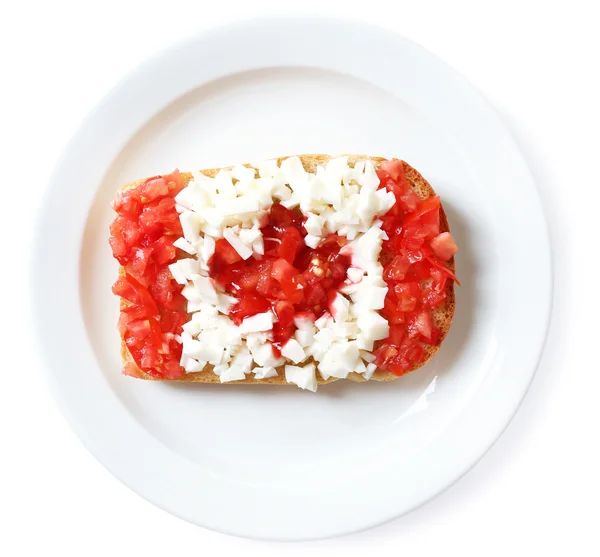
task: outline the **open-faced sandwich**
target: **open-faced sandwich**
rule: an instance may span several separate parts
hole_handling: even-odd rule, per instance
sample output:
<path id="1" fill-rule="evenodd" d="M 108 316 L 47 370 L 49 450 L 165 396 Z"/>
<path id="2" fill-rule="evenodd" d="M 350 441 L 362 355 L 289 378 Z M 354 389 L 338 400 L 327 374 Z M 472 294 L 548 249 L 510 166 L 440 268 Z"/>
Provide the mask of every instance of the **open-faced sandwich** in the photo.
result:
<path id="1" fill-rule="evenodd" d="M 449 329 L 454 311 L 454 255 L 457 249 L 438 195 L 418 172 L 404 161 L 362 156 L 301 155 L 236 167 L 152 177 L 125 185 L 112 203 L 117 216 L 110 228 L 110 245 L 121 268 L 112 292 L 121 298 L 120 329 L 125 374 L 137 378 L 211 383 L 294 384 L 314 392 L 319 384 L 342 379 L 387 381 L 420 368 L 435 354 Z"/>

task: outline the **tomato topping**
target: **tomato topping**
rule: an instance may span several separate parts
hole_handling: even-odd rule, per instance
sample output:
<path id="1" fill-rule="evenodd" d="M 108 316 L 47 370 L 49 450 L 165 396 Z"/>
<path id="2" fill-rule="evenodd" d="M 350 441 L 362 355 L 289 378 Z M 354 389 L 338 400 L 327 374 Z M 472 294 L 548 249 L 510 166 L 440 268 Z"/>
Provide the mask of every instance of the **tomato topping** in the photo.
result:
<path id="1" fill-rule="evenodd" d="M 458 248 L 452 236 L 449 232 L 445 232 L 438 235 L 431 240 L 430 244 L 434 254 L 440 259 L 444 261 L 451 259 L 458 250 Z"/>
<path id="2" fill-rule="evenodd" d="M 138 368 L 155 377 L 173 379 L 180 377 L 183 371 L 179 363 L 181 355 L 181 345 L 173 336 L 180 334 L 187 317 L 185 300 L 181 294 L 181 288 L 171 276 L 168 266 L 177 259 L 178 251 L 172 243 L 183 234 L 173 198 L 182 188 L 181 175 L 176 171 L 169 175 L 153 177 L 136 187 L 118 193 L 112 205 L 118 215 L 110 226 L 110 243 L 115 257 L 126 271 L 113 285 L 113 293 L 126 301 L 119 319 L 119 330 L 135 362 L 126 364 L 122 373 L 139 378 Z"/>
<path id="3" fill-rule="evenodd" d="M 221 259 L 225 265 L 230 265 L 243 260 L 239 254 L 229 243 L 226 239 L 223 238 L 216 241 L 214 254 L 217 259 Z"/>
<path id="4" fill-rule="evenodd" d="M 440 202 L 440 198 L 438 195 L 434 195 L 427 198 L 420 202 L 416 210 L 406 215 L 403 222 L 404 226 L 418 219 L 427 213 L 433 211 L 439 211 L 441 206 Z"/>
<path id="5" fill-rule="evenodd" d="M 305 231 L 302 216 L 278 204 L 273 204 L 261 229 L 265 243 L 265 254 L 261 257 L 255 256 L 243 261 L 225 240 L 217 241 L 214 254 L 208 263 L 210 276 L 228 293 L 236 297 L 237 301 L 230 310 L 230 316 L 237 325 L 245 318 L 272 308 L 278 319 L 273 328 L 273 350 L 278 356 L 282 347 L 295 332 L 294 317 L 299 314 L 312 313 L 314 320 L 328 311 L 336 293 L 346 279 L 351 260 L 350 256 L 338 253 L 347 242 L 346 238 L 332 234 L 325 238 L 316 249 L 310 248 L 304 244 Z"/>
<path id="6" fill-rule="evenodd" d="M 273 262 L 271 269 L 271 276 L 276 280 L 283 285 L 283 283 L 289 281 L 299 273 L 286 258 L 279 258 Z M 293 264 L 293 258 L 292 261 Z"/>
<path id="7" fill-rule="evenodd" d="M 379 170 L 380 186 L 394 193 L 396 204 L 382 219 L 382 228 L 389 237 L 383 243 L 380 261 L 384 268 L 383 277 L 389 287 L 381 313 L 391 326 L 388 338 L 378 342 L 374 352 L 378 367 L 399 375 L 407 372 L 423 358 L 425 353 L 424 345 L 438 345 L 442 332 L 434 325 L 431 310 L 446 300 L 446 285 L 448 279 L 458 282 L 453 272 L 445 264 L 458 250 L 449 232 L 440 233 L 440 198 L 434 195 L 422 201 L 408 184 L 404 172 L 404 164 L 400 161 L 385 161 Z"/>

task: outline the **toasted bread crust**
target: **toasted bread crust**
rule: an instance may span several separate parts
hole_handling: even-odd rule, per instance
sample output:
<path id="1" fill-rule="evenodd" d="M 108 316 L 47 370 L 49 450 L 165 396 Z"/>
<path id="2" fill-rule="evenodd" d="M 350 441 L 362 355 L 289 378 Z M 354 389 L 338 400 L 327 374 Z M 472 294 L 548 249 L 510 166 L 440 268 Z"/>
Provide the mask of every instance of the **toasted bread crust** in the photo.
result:
<path id="1" fill-rule="evenodd" d="M 407 373 L 417 370 L 428 362 L 438 350 L 450 328 L 455 309 L 454 281 L 447 281 L 445 292 L 447 297 L 443 303 L 432 309 L 433 323 L 440 329 L 441 334 L 437 345 L 433 346 L 424 345 L 425 353 L 422 361 L 412 367 Z M 219 376 L 212 372 L 213 365 L 208 364 L 202 372 L 188 373 L 177 379 L 161 379 L 150 376 L 144 372 L 138 367 L 139 378 L 148 380 L 211 383 L 217 383 L 221 384 Z M 417 195 L 422 199 L 435 195 L 434 190 L 419 172 L 407 163 L 402 160 L 406 178 Z M 249 377 L 243 380 L 230 382 L 236 384 L 250 384 L 291 385 L 285 380 L 284 366 L 279 366 L 277 370 L 278 376 L 263 379 L 256 379 Z M 307 172 L 316 172 L 316 168 L 327 163 L 332 157 L 328 155 L 298 155 Z M 350 166 L 360 161 L 371 160 L 376 168 L 386 159 L 379 157 L 369 157 L 365 155 L 348 155 Z M 391 372 L 376 370 L 371 379 L 377 381 L 390 381 L 400 377 Z M 135 364 L 122 338 L 121 349 L 122 362 Z M 449 224 L 442 205 L 440 212 L 440 232 L 449 231 Z M 209 177 L 215 177 L 221 168 L 200 170 L 200 172 Z M 348 375 L 348 379 L 357 382 L 367 381 L 360 374 L 353 372 Z M 181 175 L 183 184 L 187 185 L 192 179 L 192 174 L 184 171 Z M 146 180 L 142 179 L 127 184 L 121 189 L 125 190 L 136 187 Z M 317 372 L 317 379 L 319 384 L 324 384 L 339 380 L 335 377 L 324 381 Z M 453 257 L 448 263 L 448 267 L 455 272 L 455 262 Z M 121 298 L 121 307 L 125 307 L 129 303 Z M 279 164 L 288 157 L 279 157 Z M 119 270 L 120 274 L 124 273 L 122 266 Z M 225 170 L 232 168 L 228 166 Z"/>

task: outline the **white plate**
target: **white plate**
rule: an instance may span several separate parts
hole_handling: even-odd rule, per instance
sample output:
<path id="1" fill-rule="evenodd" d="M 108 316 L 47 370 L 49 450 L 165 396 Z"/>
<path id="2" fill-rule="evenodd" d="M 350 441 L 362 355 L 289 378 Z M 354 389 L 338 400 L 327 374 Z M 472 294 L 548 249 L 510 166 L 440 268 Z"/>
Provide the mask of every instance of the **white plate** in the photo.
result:
<path id="1" fill-rule="evenodd" d="M 403 38 L 379 28 L 352 21 L 315 18 L 283 18 L 238 23 L 202 34 L 178 45 L 135 70 L 113 90 L 85 121 L 65 151 L 49 184 L 37 225 L 33 262 L 35 323 L 54 394 L 73 428 L 97 458 L 126 485 L 165 510 L 207 528 L 248 537 L 288 540 L 332 536 L 366 528 L 401 515 L 430 499 L 464 474 L 496 440 L 515 412 L 533 376 L 545 336 L 551 297 L 550 251 L 546 225 L 532 179 L 514 143 L 491 107 L 461 76 L 430 53 Z M 402 157 L 420 170 L 441 195 L 458 245 L 457 271 L 461 280 L 453 328 L 439 353 L 427 367 L 389 384 L 340 382 L 311 393 L 296 389 L 142 382 L 121 376 L 116 322 L 119 304 L 109 291 L 117 270 L 108 246 L 109 202 L 121 184 L 135 178 L 182 169 L 210 167 L 297 153 L 339 153 L 343 152 Z"/>

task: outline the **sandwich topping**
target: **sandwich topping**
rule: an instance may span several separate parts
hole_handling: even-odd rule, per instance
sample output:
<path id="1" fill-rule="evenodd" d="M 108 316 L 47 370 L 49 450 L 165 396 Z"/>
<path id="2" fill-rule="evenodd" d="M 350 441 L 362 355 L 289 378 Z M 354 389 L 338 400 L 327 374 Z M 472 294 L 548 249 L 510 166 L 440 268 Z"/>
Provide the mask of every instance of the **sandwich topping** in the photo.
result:
<path id="1" fill-rule="evenodd" d="M 177 239 L 183 235 L 174 197 L 182 188 L 180 175 L 177 171 L 168 176 L 151 178 L 137 187 L 118 193 L 112 205 L 118 216 L 110 226 L 110 243 L 114 257 L 118 260 L 124 271 L 113 287 L 113 293 L 123 299 L 118 327 L 122 337 L 137 366 L 154 377 L 174 379 L 182 375 L 180 363 L 182 348 L 176 337 L 187 319 L 186 300 L 181 294 L 182 287 L 174 280 L 168 266 L 178 258 Z M 124 373 L 135 376 L 139 375 L 135 364 L 130 363 L 125 366 Z"/>
<path id="2" fill-rule="evenodd" d="M 212 370 L 222 382 L 276 376 L 282 365 L 287 381 L 313 391 L 317 388 L 317 372 L 323 379 L 347 377 L 353 371 L 369 379 L 377 368 L 402 376 L 425 356 L 425 346 L 439 344 L 440 332 L 435 326 L 431 310 L 445 301 L 447 280 L 457 280 L 445 262 L 458 250 L 449 232 L 440 233 L 440 201 L 438 195 L 421 200 L 408 184 L 401 161 L 385 161 L 377 171 L 369 160 L 349 166 L 347 157 L 334 158 L 311 173 L 305 171 L 299 157 L 290 157 L 278 165 L 276 160 L 253 165 L 259 170 L 239 166 L 210 178 L 198 172 L 184 188 L 178 173 L 151 179 L 118 195 L 113 205 L 118 216 L 111 226 L 111 246 L 124 271 L 112 290 L 124 299 L 119 328 L 137 367 L 156 377 L 174 379 L 186 373 Z M 137 374 L 136 366 L 129 364 L 124 373 Z"/>

